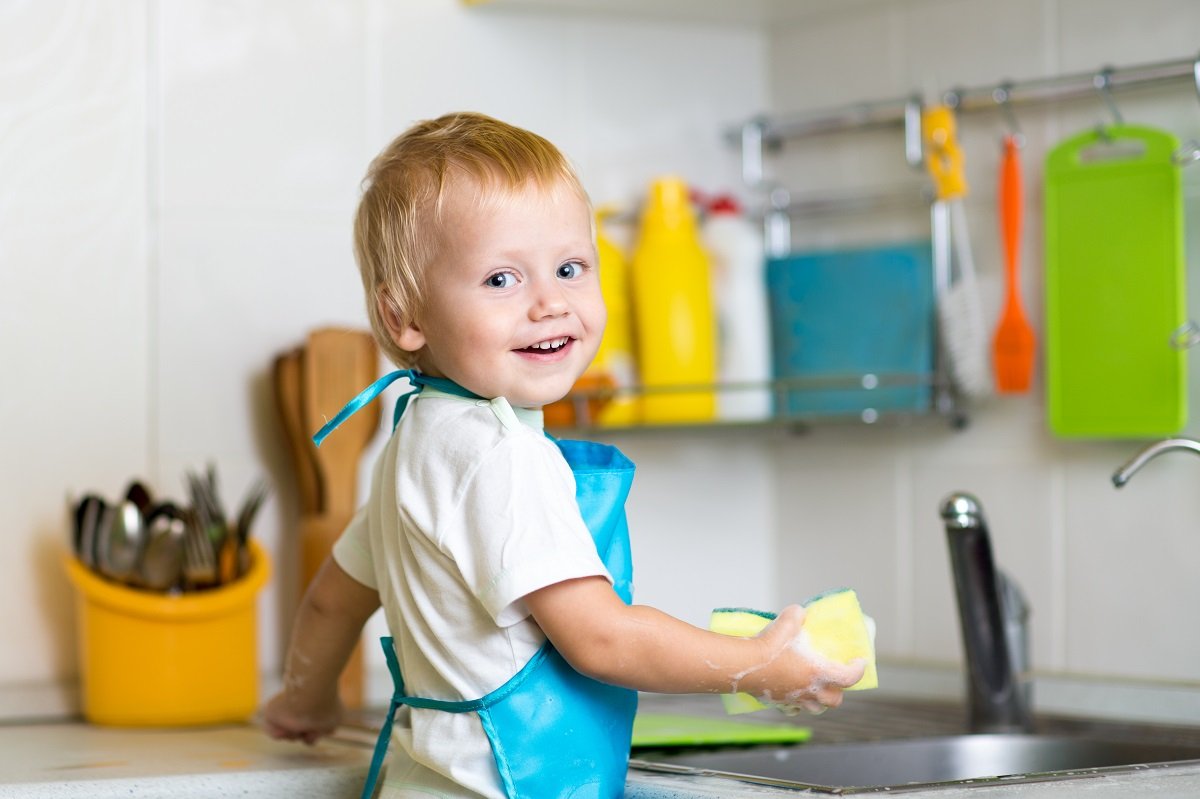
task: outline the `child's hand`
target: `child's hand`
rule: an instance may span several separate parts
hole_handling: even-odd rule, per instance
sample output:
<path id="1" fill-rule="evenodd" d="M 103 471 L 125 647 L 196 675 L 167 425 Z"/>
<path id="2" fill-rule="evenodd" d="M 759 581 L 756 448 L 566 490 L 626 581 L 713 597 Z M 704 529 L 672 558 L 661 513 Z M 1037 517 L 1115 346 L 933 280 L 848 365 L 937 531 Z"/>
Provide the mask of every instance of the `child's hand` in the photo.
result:
<path id="1" fill-rule="evenodd" d="M 843 698 L 843 689 L 857 683 L 865 673 L 866 662 L 859 658 L 845 665 L 829 660 L 810 647 L 803 626 L 805 610 L 796 604 L 783 609 L 774 621 L 757 636 L 763 644 L 767 659 L 763 667 L 763 683 L 769 686 L 754 696 L 762 702 L 775 706 L 788 715 L 794 715 L 802 710 L 818 715 L 831 707 L 839 707 Z"/>
<path id="2" fill-rule="evenodd" d="M 342 714 L 342 708 L 339 700 L 334 696 L 332 703 L 326 702 L 322 707 L 309 709 L 298 708 L 294 697 L 285 690 L 277 694 L 265 704 L 262 712 L 263 724 L 268 735 L 274 739 L 299 740 L 310 746 L 321 738 L 334 732 L 340 723 Z"/>

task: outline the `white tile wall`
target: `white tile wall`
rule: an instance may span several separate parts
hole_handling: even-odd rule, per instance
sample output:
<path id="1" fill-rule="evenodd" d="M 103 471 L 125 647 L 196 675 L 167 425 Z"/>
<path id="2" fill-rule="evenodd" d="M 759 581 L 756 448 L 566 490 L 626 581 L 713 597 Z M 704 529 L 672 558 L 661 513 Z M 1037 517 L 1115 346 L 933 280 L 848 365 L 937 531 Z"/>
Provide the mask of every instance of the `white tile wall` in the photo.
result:
<path id="1" fill-rule="evenodd" d="M 632 205 L 651 176 L 676 170 L 704 189 L 737 187 L 738 163 L 719 137 L 725 126 L 765 110 L 780 112 L 992 81 L 1195 53 L 1200 8 L 1187 0 L 1152 0 L 1132 8 L 1113 0 L 1024 0 L 1001 7 L 983 0 L 829 4 L 801 25 L 773 29 L 549 11 L 471 12 L 454 0 L 311 2 L 280 0 L 124 0 L 118 3 L 0 1 L 0 351 L 3 368 L 0 500 L 9 510 L 11 556 L 0 559 L 6 638 L 22 645 L 0 647 L 0 686 L 70 680 L 75 671 L 71 595 L 58 566 L 65 493 L 94 489 L 113 496 L 135 474 L 178 496 L 182 471 L 216 460 L 230 499 L 263 473 L 278 487 L 258 530 L 279 568 L 261 603 L 263 669 L 275 669 L 295 594 L 294 501 L 267 377 L 272 357 L 318 324 L 366 324 L 350 248 L 350 224 L 359 180 L 371 155 L 412 120 L 471 107 L 529 126 L 558 142 L 578 166 L 596 201 Z M 775 606 L 835 585 L 854 585 L 880 624 L 880 651 L 894 658 L 954 662 L 958 644 L 937 501 L 953 487 L 976 491 L 989 511 L 999 557 L 1032 596 L 1037 664 L 1047 669 L 1195 681 L 1200 642 L 1187 623 L 1197 558 L 1195 464 L 1158 462 L 1120 495 L 1108 488 L 1105 474 L 1135 446 L 1053 443 L 1044 432 L 1038 394 L 993 402 L 970 430 L 834 428 L 798 438 L 686 434 L 618 438 L 640 466 L 631 505 L 640 599 L 699 623 L 713 605 Z M 791 148 L 778 162 L 800 191 L 922 182 L 903 162 L 892 133 L 820 138 L 817 149 Z M 962 127 L 975 192 L 970 214 L 990 302 L 997 297 L 993 200 L 999 119 L 980 114 Z M 1121 98 L 1126 113 L 1197 136 L 1200 107 L 1185 89 Z M 923 233 L 923 210 L 799 229 L 811 243 Z M 1097 118 L 1100 106 L 1077 103 L 1056 113 L 1021 114 L 1031 141 L 1026 176 L 1033 187 L 1046 143 Z M 1024 257 L 1038 275 L 1039 198 L 1032 190 Z M 1040 291 L 1034 279 L 1025 288 L 1032 312 L 1040 313 Z M 1192 261 L 1200 256 L 1195 214 L 1190 214 Z"/>
<path id="2" fill-rule="evenodd" d="M 139 4 L 119 14 L 91 2 L 0 3 L 0 285 L 0 419 L 5 427 L 0 437 L 0 505 L 6 509 L 5 554 L 0 559 L 5 644 L 0 647 L 0 680 L 13 682 L 46 679 L 73 671 L 71 594 L 60 569 L 61 546 L 66 542 L 66 497 L 91 489 L 117 492 L 125 475 L 145 473 L 148 461 L 148 326 L 145 95 L 146 12 Z"/>
<path id="3" fill-rule="evenodd" d="M 270 0 L 129 0 L 107 5 L 56 0 L 49 3 L 0 2 L 0 278 L 5 386 L 0 405 L 6 425 L 0 498 L 10 509 L 15 555 L 0 561 L 0 597 L 8 609 L 4 631 L 23 645 L 0 647 L 0 686 L 70 679 L 75 672 L 74 615 L 56 547 L 65 537 L 64 494 L 92 489 L 115 496 L 133 474 L 147 477 L 159 492 L 180 497 L 183 471 L 216 461 L 230 502 L 264 473 L 277 487 L 257 530 L 275 562 L 276 576 L 260 601 L 262 667 L 276 669 L 295 597 L 295 499 L 268 380 L 272 357 L 320 324 L 366 325 L 351 249 L 351 220 L 361 177 L 377 149 L 414 120 L 462 108 L 483 110 L 537 130 L 557 142 L 576 163 L 595 199 L 631 205 L 652 176 L 674 169 L 707 189 L 735 187 L 739 165 L 719 139 L 721 126 L 765 107 L 765 39 L 752 29 L 537 14 L 481 15 L 453 0 L 400 4 L 369 0 L 335 3 Z M 699 622 L 713 604 L 707 589 L 725 582 L 722 600 L 767 606 L 773 597 L 767 559 L 753 560 L 733 575 L 711 556 L 731 529 L 745 527 L 757 550 L 767 550 L 772 531 L 768 460 L 755 445 L 735 445 L 732 465 L 700 438 L 689 446 L 631 441 L 645 477 L 634 496 L 641 595 Z M 694 496 L 719 497 L 732 474 L 750 479 L 742 501 L 714 510 Z M 692 545 L 679 546 L 679 521 Z"/>
<path id="4" fill-rule="evenodd" d="M 635 601 L 662 609 L 696 625 L 706 626 L 712 608 L 731 606 L 773 608 L 777 601 L 776 536 L 778 526 L 773 503 L 775 483 L 770 459 L 766 455 L 768 439 L 756 434 L 747 437 L 688 435 L 665 437 L 639 437 L 626 434 L 612 439 L 637 465 L 637 475 L 627 509 L 630 521 L 635 569 Z"/>

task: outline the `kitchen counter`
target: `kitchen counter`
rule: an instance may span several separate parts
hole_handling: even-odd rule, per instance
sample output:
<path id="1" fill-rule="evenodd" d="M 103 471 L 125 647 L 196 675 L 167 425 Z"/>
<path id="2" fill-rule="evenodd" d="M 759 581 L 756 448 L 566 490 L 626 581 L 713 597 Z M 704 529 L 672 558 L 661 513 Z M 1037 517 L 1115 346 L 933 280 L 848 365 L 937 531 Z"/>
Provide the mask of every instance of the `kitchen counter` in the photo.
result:
<path id="1" fill-rule="evenodd" d="M 239 796 L 337 799 L 357 797 L 368 766 L 378 712 L 363 714 L 363 721 L 312 747 L 273 741 L 251 724 L 192 729 L 154 730 L 102 728 L 79 722 L 0 725 L 0 798 L 27 797 L 107 799 L 111 797 L 224 797 Z M 1070 793 L 1089 799 L 1140 797 L 1200 797 L 1200 764 L 1096 776 L 1076 780 L 930 789 L 903 793 L 916 799 L 1038 799 Z M 849 696 L 844 707 L 820 717 L 801 717 L 790 721 L 813 729 L 813 743 L 951 734 L 961 730 L 961 709 L 953 705 L 916 704 L 865 696 Z M 754 785 L 715 777 L 650 773 L 631 769 L 625 795 L 631 799 L 706 799 L 718 797 L 783 797 L 831 795 Z M 644 697 L 643 708 L 654 712 L 722 716 L 715 697 Z M 1157 728 L 1155 734 L 1200 740 L 1200 727 Z M 1149 729 L 1130 724 L 1127 734 L 1144 739 Z M 778 724 L 783 717 L 772 713 L 748 718 Z M 1086 721 L 1060 720 L 1056 729 L 1067 730 Z"/>
<path id="2" fill-rule="evenodd" d="M 0 725 L 0 797 L 104 799 L 138 797 L 294 797 L 298 799 L 329 799 L 335 797 L 358 797 L 369 762 L 370 749 L 340 737 L 311 747 L 272 741 L 258 728 L 248 725 L 169 729 L 127 729 L 99 727 L 80 722 Z"/>

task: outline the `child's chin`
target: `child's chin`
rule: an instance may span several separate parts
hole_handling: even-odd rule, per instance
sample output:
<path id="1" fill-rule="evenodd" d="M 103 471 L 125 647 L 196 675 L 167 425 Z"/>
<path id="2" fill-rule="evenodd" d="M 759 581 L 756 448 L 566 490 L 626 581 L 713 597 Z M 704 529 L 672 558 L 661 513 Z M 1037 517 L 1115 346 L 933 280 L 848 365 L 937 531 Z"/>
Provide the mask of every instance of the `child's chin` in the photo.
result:
<path id="1" fill-rule="evenodd" d="M 574 382 L 564 386 L 547 387 L 543 390 L 530 393 L 514 403 L 523 407 L 534 408 L 541 408 L 564 399 L 570 395 Z"/>

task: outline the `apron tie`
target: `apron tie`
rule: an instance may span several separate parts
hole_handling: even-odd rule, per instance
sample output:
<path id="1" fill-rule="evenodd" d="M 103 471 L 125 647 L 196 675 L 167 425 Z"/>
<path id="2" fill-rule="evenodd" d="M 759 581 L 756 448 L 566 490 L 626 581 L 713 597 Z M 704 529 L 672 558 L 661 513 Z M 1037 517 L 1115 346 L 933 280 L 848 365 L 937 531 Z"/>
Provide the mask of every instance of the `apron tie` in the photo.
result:
<path id="1" fill-rule="evenodd" d="M 390 744 L 395 715 L 402 702 L 404 685 L 391 636 L 380 638 L 388 668 L 391 674 L 395 688 L 385 720 L 377 739 L 373 753 L 365 786 L 360 799 L 371 799 Z"/>
<path id="2" fill-rule="evenodd" d="M 447 393 L 470 399 L 483 399 L 449 379 L 428 376 L 411 369 L 395 370 L 380 378 L 364 389 L 342 408 L 334 418 L 326 422 L 312 438 L 315 445 L 319 447 L 325 438 L 355 413 L 375 399 L 393 383 L 402 378 L 407 378 L 412 386 L 411 390 L 400 396 L 397 400 L 393 415 L 393 430 L 398 423 L 412 397 L 421 392 L 424 387 L 428 386 Z"/>

